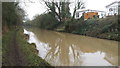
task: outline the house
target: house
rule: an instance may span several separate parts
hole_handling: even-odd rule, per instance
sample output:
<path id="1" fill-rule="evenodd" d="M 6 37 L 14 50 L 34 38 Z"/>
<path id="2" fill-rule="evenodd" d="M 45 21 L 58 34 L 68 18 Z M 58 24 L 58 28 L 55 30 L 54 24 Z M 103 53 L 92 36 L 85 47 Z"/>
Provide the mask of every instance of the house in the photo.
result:
<path id="1" fill-rule="evenodd" d="M 120 1 L 116 1 L 114 2 L 113 2 L 106 6 L 107 10 L 106 16 L 107 14 L 107 16 L 118 15 L 118 8 L 120 8 Z"/>
<path id="2" fill-rule="evenodd" d="M 77 19 L 81 18 L 81 17 L 85 20 L 93 18 L 104 18 L 106 16 L 106 12 L 102 11 L 94 10 L 86 9 L 88 10 L 78 10 L 77 9 L 75 18 Z"/>

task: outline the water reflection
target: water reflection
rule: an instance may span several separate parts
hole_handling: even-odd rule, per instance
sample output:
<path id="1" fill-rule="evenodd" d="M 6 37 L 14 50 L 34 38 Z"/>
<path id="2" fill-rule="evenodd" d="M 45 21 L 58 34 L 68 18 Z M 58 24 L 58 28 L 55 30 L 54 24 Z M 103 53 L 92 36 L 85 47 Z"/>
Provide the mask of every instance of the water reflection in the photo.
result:
<path id="1" fill-rule="evenodd" d="M 51 31 L 38 29 L 36 28 L 25 30 L 24 28 L 24 33 L 27 34 L 29 34 L 30 37 L 28 41 L 30 43 L 35 43 L 37 47 L 38 51 L 39 49 L 39 53 L 38 55 L 47 61 L 51 64 L 57 66 L 74 66 L 74 65 L 77 66 L 106 66 L 117 65 L 118 63 L 118 52 L 117 47 L 118 49 L 118 43 L 114 41 L 105 40 L 99 39 L 88 37 L 77 35 L 70 34 L 66 33 L 62 33 Z M 29 30 L 31 31 L 28 31 Z"/>
<path id="2" fill-rule="evenodd" d="M 28 34 L 29 36 L 29 40 L 28 41 L 31 45 L 31 43 L 35 43 L 36 45 L 36 47 L 39 52 L 39 56 L 43 58 L 44 58 L 50 48 L 49 48 L 47 43 L 40 42 L 36 37 L 34 33 L 26 30 L 24 28 L 24 34 Z"/>

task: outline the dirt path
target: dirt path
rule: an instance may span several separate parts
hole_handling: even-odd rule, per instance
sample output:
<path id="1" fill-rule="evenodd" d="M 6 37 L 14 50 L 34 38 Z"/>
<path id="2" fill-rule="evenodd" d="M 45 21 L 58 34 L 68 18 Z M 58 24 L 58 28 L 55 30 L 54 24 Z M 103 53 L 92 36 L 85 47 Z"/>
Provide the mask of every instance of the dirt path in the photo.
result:
<path id="1" fill-rule="evenodd" d="M 26 66 L 27 64 L 26 60 L 25 59 L 24 54 L 20 48 L 20 45 L 18 43 L 16 33 L 17 35 L 17 30 L 13 32 L 10 42 L 9 50 L 10 50 L 8 54 L 9 65 L 12 66 Z"/>

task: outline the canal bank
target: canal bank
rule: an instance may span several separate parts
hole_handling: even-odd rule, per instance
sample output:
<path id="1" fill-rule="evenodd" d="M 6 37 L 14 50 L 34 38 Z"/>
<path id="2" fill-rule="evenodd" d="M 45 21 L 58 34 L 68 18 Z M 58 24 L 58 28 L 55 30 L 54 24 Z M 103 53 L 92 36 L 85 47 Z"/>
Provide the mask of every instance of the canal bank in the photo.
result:
<path id="1" fill-rule="evenodd" d="M 111 40 L 120 41 L 120 37 L 119 36 L 120 32 L 118 31 L 120 26 L 118 22 L 120 21 L 120 20 L 119 16 L 110 16 L 112 17 L 108 17 L 99 19 L 89 19 L 85 21 L 80 20 L 82 19 L 75 20 L 72 22 L 68 22 L 68 24 L 67 25 L 63 23 L 63 24 L 60 25 L 56 28 L 53 30 L 60 32 L 65 32 L 75 34 L 87 36 L 94 37 L 102 39 L 106 39 Z"/>
<path id="2" fill-rule="evenodd" d="M 13 29 L 15 30 L 10 30 L 3 35 L 2 38 L 2 47 L 3 45 L 2 49 L 2 53 L 3 51 L 2 56 L 2 66 L 40 66 L 40 68 L 46 68 L 46 66 L 49 66 L 51 68 L 51 65 L 47 62 L 37 55 L 37 52 L 35 46 L 31 44 L 28 44 L 27 41 L 26 37 L 23 33 L 23 29 L 22 28 L 17 30 Z"/>

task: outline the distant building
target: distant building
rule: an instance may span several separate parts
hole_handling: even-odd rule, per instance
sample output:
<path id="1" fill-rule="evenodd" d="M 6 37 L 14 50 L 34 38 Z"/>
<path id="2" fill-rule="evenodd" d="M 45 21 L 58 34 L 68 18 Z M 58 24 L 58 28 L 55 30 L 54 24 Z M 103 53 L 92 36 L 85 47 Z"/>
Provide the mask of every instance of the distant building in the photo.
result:
<path id="1" fill-rule="evenodd" d="M 107 11 L 106 15 L 109 16 L 114 15 L 118 15 L 119 11 L 118 13 L 118 9 L 120 6 L 120 1 L 116 1 L 106 6 L 107 10 Z"/>
<path id="2" fill-rule="evenodd" d="M 106 14 L 104 11 L 92 10 L 88 9 L 86 10 L 78 10 L 77 9 L 75 18 L 77 19 L 81 18 L 81 17 L 85 20 L 93 18 L 103 18 L 107 15 Z"/>

